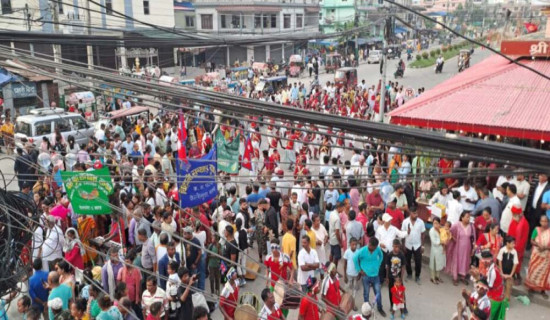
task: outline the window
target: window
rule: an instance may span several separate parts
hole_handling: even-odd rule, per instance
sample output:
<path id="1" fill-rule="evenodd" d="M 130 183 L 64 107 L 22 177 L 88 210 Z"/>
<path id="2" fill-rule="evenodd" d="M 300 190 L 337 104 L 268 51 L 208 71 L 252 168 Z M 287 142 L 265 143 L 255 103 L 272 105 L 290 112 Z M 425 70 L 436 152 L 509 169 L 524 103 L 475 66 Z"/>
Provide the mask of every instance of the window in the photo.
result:
<path id="1" fill-rule="evenodd" d="M 2 14 L 10 14 L 14 11 L 12 11 L 11 0 L 1 0 L 2 12 Z"/>
<path id="2" fill-rule="evenodd" d="M 232 15 L 232 27 L 235 28 L 240 28 L 241 24 L 241 20 L 239 15 Z"/>
<path id="3" fill-rule="evenodd" d="M 263 28 L 269 28 L 269 17 L 267 15 L 263 15 Z"/>
<path id="4" fill-rule="evenodd" d="M 150 13 L 150 7 L 149 5 L 150 1 L 148 0 L 144 0 L 143 3 L 144 13 L 145 15 L 149 15 Z"/>
<path id="5" fill-rule="evenodd" d="M 35 126 L 36 136 L 38 136 L 47 135 L 52 133 L 51 122 L 51 120 L 47 120 L 47 121 L 38 122 L 33 126 Z"/>
<path id="6" fill-rule="evenodd" d="M 186 27 L 194 27 L 194 17 L 192 16 L 186 16 L 185 19 L 185 23 Z"/>
<path id="7" fill-rule="evenodd" d="M 58 9 L 58 13 L 61 14 L 63 14 L 64 13 L 63 4 L 60 0 L 59 2 L 57 2 Z"/>
<path id="8" fill-rule="evenodd" d="M 86 121 L 81 117 L 74 117 L 72 118 L 71 118 L 73 125 L 74 130 L 79 130 L 86 129 L 89 127 Z"/>
<path id="9" fill-rule="evenodd" d="M 207 29 L 212 30 L 213 28 L 213 15 L 211 14 L 201 14 L 201 28 L 203 29 Z"/>
<path id="10" fill-rule="evenodd" d="M 226 15 L 221 15 L 220 20 L 222 30 L 223 29 L 227 28 L 227 22 Z"/>
<path id="11" fill-rule="evenodd" d="M 277 16 L 276 14 L 272 14 L 271 17 L 271 28 L 277 28 Z"/>
<path id="12" fill-rule="evenodd" d="M 261 28 L 261 15 L 259 14 L 255 14 L 254 17 L 254 28 L 259 29 Z"/>
<path id="13" fill-rule="evenodd" d="M 105 5 L 106 10 L 106 14 L 113 14 L 112 0 L 106 0 Z"/>
<path id="14" fill-rule="evenodd" d="M 23 134 L 29 137 L 33 136 L 32 135 L 31 126 L 30 124 L 25 122 L 20 121 L 16 123 L 16 132 L 19 133 Z"/>
<path id="15" fill-rule="evenodd" d="M 283 18 L 284 22 L 284 28 L 287 29 L 291 27 L 291 15 L 289 14 L 284 14 Z"/>
<path id="16" fill-rule="evenodd" d="M 303 14 L 297 14 L 296 17 L 296 28 L 302 28 L 303 26 Z"/>
<path id="17" fill-rule="evenodd" d="M 68 132 L 72 130 L 69 120 L 66 118 L 61 118 L 63 119 L 58 119 L 54 120 L 54 128 L 58 128 L 60 131 L 61 132 Z"/>

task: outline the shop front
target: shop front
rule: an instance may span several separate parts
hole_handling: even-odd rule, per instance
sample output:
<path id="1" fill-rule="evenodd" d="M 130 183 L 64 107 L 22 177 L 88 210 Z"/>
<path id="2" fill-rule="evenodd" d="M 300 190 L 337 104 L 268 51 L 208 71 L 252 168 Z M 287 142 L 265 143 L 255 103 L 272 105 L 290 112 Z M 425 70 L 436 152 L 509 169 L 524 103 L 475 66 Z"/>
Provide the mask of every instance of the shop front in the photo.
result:
<path id="1" fill-rule="evenodd" d="M 9 82 L 2 89 L 4 100 L 4 109 L 8 109 L 13 116 L 23 115 L 28 114 L 30 110 L 37 107 L 39 104 L 37 93 L 37 88 L 35 82 Z"/>

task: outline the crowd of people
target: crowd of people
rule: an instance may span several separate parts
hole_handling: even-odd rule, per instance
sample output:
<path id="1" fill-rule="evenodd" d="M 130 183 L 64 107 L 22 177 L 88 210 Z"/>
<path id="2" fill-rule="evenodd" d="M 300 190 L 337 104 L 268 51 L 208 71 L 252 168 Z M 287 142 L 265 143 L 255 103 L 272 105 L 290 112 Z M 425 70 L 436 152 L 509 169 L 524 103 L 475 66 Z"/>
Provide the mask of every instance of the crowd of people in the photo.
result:
<path id="1" fill-rule="evenodd" d="M 73 136 L 65 137 L 57 130 L 38 145 L 29 141 L 16 149 L 15 171 L 22 195 L 35 203 L 41 215 L 33 227 L 33 238 L 26 261 L 29 266 L 28 294 L 20 297 L 16 306 L 26 319 L 166 319 L 205 319 L 217 308 L 224 320 L 236 319 L 248 271 L 265 281 L 266 289 L 255 293 L 262 302 L 253 319 L 286 319 L 290 306 L 275 303 L 277 283 L 303 297 L 296 306 L 299 320 L 319 319 L 323 312 L 340 318 L 352 311 L 341 307 L 348 294 L 354 297 L 362 287 L 364 304 L 352 319 L 372 319 L 375 309 L 385 318 L 381 288 L 387 278 L 391 318 L 405 318 L 409 312 L 405 284 L 420 283 L 425 243 L 429 243 L 431 281 L 434 286 L 444 282 L 441 272 L 449 273 L 454 285 L 474 283 L 474 292 L 463 291 L 465 302 L 459 304 L 456 319 L 504 319 L 514 281 L 545 296 L 550 287 L 550 233 L 547 220 L 550 215 L 550 189 L 545 172 L 531 177 L 516 169 L 515 175 L 492 176 L 491 171 L 503 169 L 492 163 L 454 160 L 413 151 L 402 144 L 349 135 L 342 131 L 262 117 L 224 115 L 218 110 L 199 108 L 184 113 L 185 126 L 181 126 L 181 114 L 164 110 L 154 115 L 123 118 L 98 128 L 88 144 L 77 145 Z M 192 208 L 180 208 L 176 169 L 184 147 L 186 158 L 200 158 L 214 147 L 217 130 L 228 141 L 240 139 L 241 166 L 251 161 L 251 169 L 237 174 L 218 173 L 218 197 Z M 344 116 L 366 118 L 376 110 L 378 90 L 363 83 L 355 89 L 337 88 L 331 82 L 324 88 L 316 87 L 307 99 L 295 85 L 269 97 L 255 97 Z M 60 170 L 91 171 L 108 167 L 115 190 L 110 197 L 111 215 L 85 216 L 73 211 L 59 174 Z M 40 153 L 75 154 L 78 162 L 71 168 L 62 160 L 52 163 L 45 173 L 37 164 Z M 388 106 L 400 106 L 404 101 L 404 92 L 397 82 L 388 84 Z M 422 221 L 419 213 L 422 201 L 445 212 Z M 527 250 L 532 250 L 526 274 L 521 267 Z M 376 297 L 371 307 L 369 294 L 371 286 Z M 0 319 L 7 319 L 7 312 L 1 308 Z M 257 261 L 260 272 L 249 269 Z M 461 177 L 445 175 L 462 172 Z"/>

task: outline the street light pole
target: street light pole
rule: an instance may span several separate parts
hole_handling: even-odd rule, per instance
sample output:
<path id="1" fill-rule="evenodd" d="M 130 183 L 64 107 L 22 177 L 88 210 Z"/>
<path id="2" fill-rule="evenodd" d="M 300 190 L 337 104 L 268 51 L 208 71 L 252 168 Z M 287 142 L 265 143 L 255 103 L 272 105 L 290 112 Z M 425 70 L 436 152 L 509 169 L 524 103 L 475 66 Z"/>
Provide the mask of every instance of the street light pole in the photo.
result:
<path id="1" fill-rule="evenodd" d="M 387 59 L 386 55 L 387 45 L 387 38 L 394 30 L 390 30 L 391 24 L 391 14 L 387 13 L 384 26 L 383 39 L 382 55 L 381 59 L 382 67 L 382 74 L 380 94 L 380 101 L 379 105 L 380 107 L 379 111 L 380 117 L 380 122 L 384 122 L 385 110 L 386 83 L 387 65 Z M 391 8 L 388 9 L 391 10 Z"/>

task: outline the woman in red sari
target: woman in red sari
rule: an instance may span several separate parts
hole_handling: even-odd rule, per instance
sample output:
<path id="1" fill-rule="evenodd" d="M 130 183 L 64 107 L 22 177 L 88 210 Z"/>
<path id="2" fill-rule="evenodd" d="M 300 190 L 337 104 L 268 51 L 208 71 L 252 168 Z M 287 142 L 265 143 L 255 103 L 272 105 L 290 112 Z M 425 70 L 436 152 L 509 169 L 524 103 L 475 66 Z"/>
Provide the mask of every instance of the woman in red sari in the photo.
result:
<path id="1" fill-rule="evenodd" d="M 531 238 L 531 242 L 533 250 L 529 264 L 525 285 L 531 292 L 534 291 L 540 292 L 544 298 L 548 299 L 548 296 L 545 291 L 550 290 L 550 235 L 549 220 L 547 216 L 543 215 L 540 220 L 540 227 L 534 229 Z"/>
<path id="2" fill-rule="evenodd" d="M 85 250 L 78 236 L 77 230 L 71 227 L 66 230 L 65 235 L 65 244 L 63 248 L 63 251 L 65 255 L 65 259 L 73 266 L 83 271 L 84 267 L 83 255 L 85 254 Z"/>

